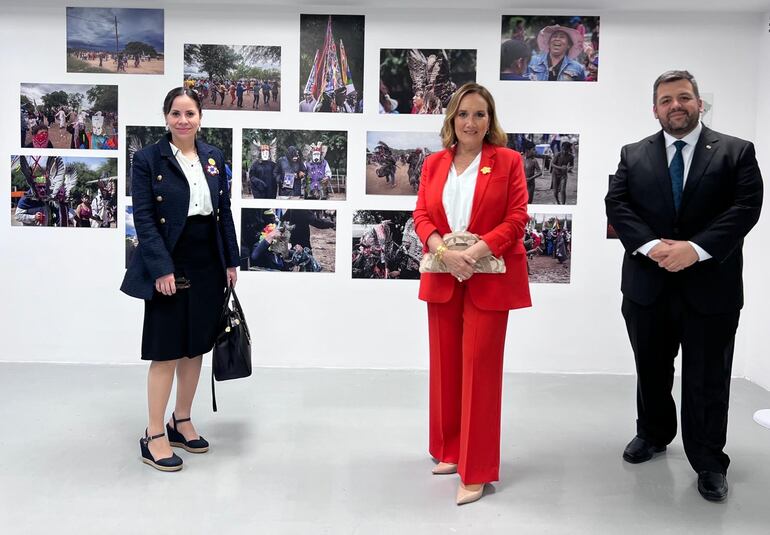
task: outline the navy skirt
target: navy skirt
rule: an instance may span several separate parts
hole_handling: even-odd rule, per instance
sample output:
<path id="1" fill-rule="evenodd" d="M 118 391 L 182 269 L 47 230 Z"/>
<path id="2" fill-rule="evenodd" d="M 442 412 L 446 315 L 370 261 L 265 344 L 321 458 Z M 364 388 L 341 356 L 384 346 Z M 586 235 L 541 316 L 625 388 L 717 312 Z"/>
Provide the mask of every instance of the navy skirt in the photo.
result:
<path id="1" fill-rule="evenodd" d="M 151 301 L 146 299 L 142 339 L 142 360 L 162 361 L 173 360 L 185 357 L 193 358 L 211 351 L 218 333 L 219 321 L 224 303 L 226 284 L 226 273 L 220 262 L 216 242 L 216 224 L 214 216 L 192 216 L 187 218 L 185 226 L 172 254 L 176 278 L 183 277 L 190 281 L 190 288 L 178 289 L 174 295 L 166 296 L 156 291 Z"/>

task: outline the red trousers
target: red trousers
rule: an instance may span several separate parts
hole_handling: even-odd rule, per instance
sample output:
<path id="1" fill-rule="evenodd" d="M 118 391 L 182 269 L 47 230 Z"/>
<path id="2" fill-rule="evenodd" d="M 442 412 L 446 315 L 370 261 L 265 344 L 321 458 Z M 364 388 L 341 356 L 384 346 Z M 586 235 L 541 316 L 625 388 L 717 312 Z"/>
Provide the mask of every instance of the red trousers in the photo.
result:
<path id="1" fill-rule="evenodd" d="M 462 283 L 457 283 L 451 299 L 445 303 L 428 303 L 430 355 L 429 450 L 431 455 L 439 461 L 458 464 L 458 473 L 465 484 L 477 484 L 499 480 L 502 379 L 504 345 L 509 311 L 490 311 L 477 308 Z"/>

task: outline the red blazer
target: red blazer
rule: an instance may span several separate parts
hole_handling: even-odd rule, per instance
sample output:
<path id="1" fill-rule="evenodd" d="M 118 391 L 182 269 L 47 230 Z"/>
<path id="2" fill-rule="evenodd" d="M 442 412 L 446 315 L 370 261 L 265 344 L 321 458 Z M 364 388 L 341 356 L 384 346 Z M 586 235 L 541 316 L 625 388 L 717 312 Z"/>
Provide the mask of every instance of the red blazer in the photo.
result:
<path id="1" fill-rule="evenodd" d="M 507 272 L 503 274 L 475 274 L 464 283 L 474 303 L 478 308 L 488 310 L 507 310 L 531 306 L 525 250 L 523 243 L 524 228 L 528 220 L 527 207 L 528 195 L 522 159 L 519 153 L 507 148 L 485 144 L 482 150 L 468 230 L 484 240 L 494 255 L 504 259 Z M 447 149 L 431 155 L 424 161 L 416 207 L 413 214 L 416 232 L 424 244 L 434 231 L 442 236 L 451 232 L 443 204 L 443 191 L 454 156 L 454 149 Z M 422 273 L 418 298 L 427 302 L 440 303 L 450 301 L 457 281 L 449 274 L 439 273 Z"/>

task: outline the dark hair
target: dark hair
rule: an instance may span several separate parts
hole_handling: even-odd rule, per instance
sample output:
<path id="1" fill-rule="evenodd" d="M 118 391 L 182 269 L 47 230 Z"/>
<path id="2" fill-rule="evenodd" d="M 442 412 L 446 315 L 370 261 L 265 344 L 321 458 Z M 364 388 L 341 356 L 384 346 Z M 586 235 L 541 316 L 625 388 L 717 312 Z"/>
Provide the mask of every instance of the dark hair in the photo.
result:
<path id="1" fill-rule="evenodd" d="M 531 53 L 529 47 L 524 42 L 517 40 L 511 39 L 504 42 L 501 46 L 501 70 L 508 68 L 513 63 L 519 59 L 524 58 L 531 58 Z"/>
<path id="2" fill-rule="evenodd" d="M 48 126 L 45 125 L 41 123 L 38 123 L 33 127 L 31 131 L 32 135 L 36 135 L 39 131 L 44 130 L 48 130 Z"/>
<path id="3" fill-rule="evenodd" d="M 693 75 L 686 70 L 669 70 L 660 75 L 655 81 L 653 87 L 653 104 L 657 104 L 657 91 L 660 84 L 665 83 L 673 82 L 681 80 L 686 80 L 691 83 L 695 97 L 700 99 L 698 85 Z"/>
<path id="4" fill-rule="evenodd" d="M 163 111 L 164 115 L 168 115 L 170 113 L 173 102 L 178 96 L 187 96 L 194 101 L 200 114 L 202 114 L 202 106 L 200 98 L 196 90 L 181 86 L 169 91 L 164 100 L 163 107 Z"/>

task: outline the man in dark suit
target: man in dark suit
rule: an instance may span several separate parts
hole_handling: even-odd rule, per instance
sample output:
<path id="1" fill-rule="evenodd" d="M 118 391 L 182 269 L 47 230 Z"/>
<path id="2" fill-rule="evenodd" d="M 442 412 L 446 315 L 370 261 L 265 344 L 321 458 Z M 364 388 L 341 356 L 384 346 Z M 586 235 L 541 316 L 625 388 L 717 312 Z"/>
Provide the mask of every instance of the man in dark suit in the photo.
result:
<path id="1" fill-rule="evenodd" d="M 762 201 L 762 181 L 752 143 L 710 130 L 699 122 L 703 107 L 696 82 L 688 71 L 667 71 L 654 82 L 653 110 L 662 127 L 660 132 L 622 148 L 621 159 L 605 199 L 608 218 L 625 248 L 622 272 L 623 313 L 637 366 L 637 435 L 627 446 L 622 457 L 629 463 L 641 463 L 664 451 L 677 433 L 676 407 L 672 395 L 674 359 L 682 346 L 682 437 L 687 458 L 698 475 L 698 490 L 706 500 L 721 501 L 727 497 L 726 473 L 730 459 L 723 451 L 726 441 L 729 392 L 735 333 L 743 303 L 742 274 L 742 240 L 758 220 Z"/>

